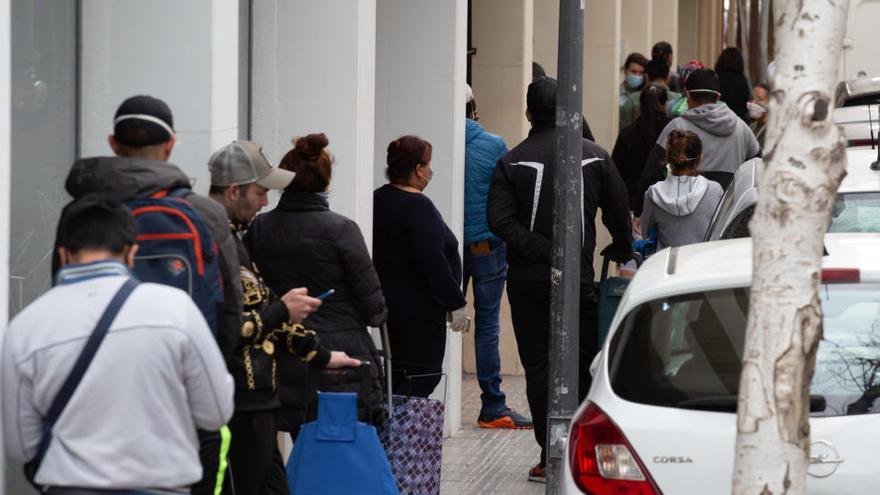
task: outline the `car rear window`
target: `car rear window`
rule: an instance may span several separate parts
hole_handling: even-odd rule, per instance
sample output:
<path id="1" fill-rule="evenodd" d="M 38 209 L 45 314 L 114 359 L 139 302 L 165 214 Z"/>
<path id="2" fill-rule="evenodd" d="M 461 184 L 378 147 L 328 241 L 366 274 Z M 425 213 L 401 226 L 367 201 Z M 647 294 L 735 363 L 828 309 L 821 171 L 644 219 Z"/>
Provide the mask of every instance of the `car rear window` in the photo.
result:
<path id="1" fill-rule="evenodd" d="M 623 399 L 644 404 L 666 407 L 707 410 L 735 413 L 748 308 L 748 288 L 737 288 L 674 296 L 641 304 L 626 316 L 611 341 L 609 374 L 613 391 Z M 880 412 L 880 284 L 828 284 L 821 287 L 824 316 L 824 339 L 818 348 L 816 371 L 811 386 L 811 415 L 816 416 L 840 416 Z"/>

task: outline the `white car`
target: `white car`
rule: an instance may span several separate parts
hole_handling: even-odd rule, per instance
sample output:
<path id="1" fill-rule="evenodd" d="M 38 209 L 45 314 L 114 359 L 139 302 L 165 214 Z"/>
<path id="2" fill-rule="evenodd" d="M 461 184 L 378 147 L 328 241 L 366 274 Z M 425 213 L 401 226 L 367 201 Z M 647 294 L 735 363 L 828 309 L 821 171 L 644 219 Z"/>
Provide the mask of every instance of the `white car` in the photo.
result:
<path id="1" fill-rule="evenodd" d="M 874 170 L 870 167 L 878 158 L 878 150 L 867 147 L 847 148 L 847 173 L 839 188 L 829 232 L 867 232 L 880 233 L 880 170 Z M 748 223 L 752 216 L 757 200 L 758 174 L 764 162 L 759 158 L 754 158 L 741 165 L 721 199 L 705 236 L 706 241 L 749 237 Z"/>
<path id="2" fill-rule="evenodd" d="M 575 413 L 567 441 L 568 460 L 565 464 L 563 493 L 667 495 L 717 494 L 730 493 L 734 465 L 737 398 L 752 268 L 751 239 L 735 239 L 662 250 L 649 258 L 636 274 L 621 301 L 603 349 L 592 364 L 593 382 L 588 396 Z M 811 495 L 839 495 L 877 493 L 880 480 L 880 234 L 826 234 L 821 294 L 824 316 L 824 339 L 819 346 L 816 371 L 811 387 L 811 445 L 808 490 Z"/>

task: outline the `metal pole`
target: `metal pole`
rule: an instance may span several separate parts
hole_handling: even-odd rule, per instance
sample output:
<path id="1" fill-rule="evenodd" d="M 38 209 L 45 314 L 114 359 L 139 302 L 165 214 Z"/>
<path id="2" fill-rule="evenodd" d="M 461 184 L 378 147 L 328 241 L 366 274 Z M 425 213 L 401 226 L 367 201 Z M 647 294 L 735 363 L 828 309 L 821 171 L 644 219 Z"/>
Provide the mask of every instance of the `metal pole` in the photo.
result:
<path id="1" fill-rule="evenodd" d="M 582 176 L 581 165 L 583 149 L 581 109 L 582 105 L 584 0 L 560 0 L 558 76 L 556 118 L 556 159 L 554 179 L 554 223 L 551 276 L 551 303 L 549 380 L 548 387 L 547 494 L 559 494 L 563 464 L 566 460 L 565 443 L 572 415 L 578 406 L 579 364 L 579 312 L 582 235 Z"/>

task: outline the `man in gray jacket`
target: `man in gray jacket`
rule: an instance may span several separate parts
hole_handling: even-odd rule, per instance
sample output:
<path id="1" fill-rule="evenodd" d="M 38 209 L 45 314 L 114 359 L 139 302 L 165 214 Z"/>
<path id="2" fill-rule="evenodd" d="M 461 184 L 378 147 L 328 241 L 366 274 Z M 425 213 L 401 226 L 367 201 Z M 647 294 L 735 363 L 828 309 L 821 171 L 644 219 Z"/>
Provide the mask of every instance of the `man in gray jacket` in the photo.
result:
<path id="1" fill-rule="evenodd" d="M 702 175 L 717 182 L 725 189 L 739 166 L 746 161 L 760 155 L 761 149 L 751 129 L 724 103 L 719 101 L 720 95 L 720 84 L 717 74 L 709 69 L 699 69 L 690 74 L 685 85 L 689 110 L 684 114 L 670 121 L 660 134 L 654 147 L 649 154 L 640 181 L 640 188 L 634 200 L 638 201 L 651 184 L 663 179 L 663 173 L 666 163 L 666 148 L 669 135 L 673 130 L 685 130 L 694 132 L 701 140 L 704 152 Z M 636 204 L 635 217 L 641 216 L 642 205 Z"/>
<path id="2" fill-rule="evenodd" d="M 35 482 L 50 487 L 49 494 L 84 493 L 100 490 L 166 490 L 186 493 L 202 474 L 196 428 L 216 430 L 229 420 L 233 410 L 233 382 L 202 313 L 186 293 L 164 285 L 140 283 L 123 304 L 83 376 L 54 425 L 46 452 L 35 474 Z M 89 195 L 65 208 L 59 225 L 57 242 L 60 265 L 55 286 L 18 314 L 10 324 L 2 347 L 2 408 L 3 436 L 8 457 L 27 462 L 36 455 L 49 409 L 113 296 L 130 277 L 136 251 L 134 220 L 125 205 Z"/>

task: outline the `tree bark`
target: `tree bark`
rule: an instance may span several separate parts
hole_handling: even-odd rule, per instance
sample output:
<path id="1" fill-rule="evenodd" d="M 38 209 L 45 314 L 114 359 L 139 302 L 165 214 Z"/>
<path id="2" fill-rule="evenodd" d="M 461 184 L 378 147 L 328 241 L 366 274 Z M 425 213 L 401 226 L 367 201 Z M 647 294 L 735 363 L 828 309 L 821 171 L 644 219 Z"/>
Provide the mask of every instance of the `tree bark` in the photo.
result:
<path id="1" fill-rule="evenodd" d="M 818 295 L 824 237 L 837 189 L 845 171 L 845 143 L 841 132 L 832 120 L 833 97 L 849 0 L 774 0 L 774 18 L 776 38 L 776 68 L 772 86 L 764 172 L 760 179 L 758 203 L 750 227 L 753 238 L 753 267 L 751 296 L 738 405 L 737 435 L 733 490 L 734 495 L 805 494 L 810 442 L 809 411 L 809 389 L 815 366 L 815 353 L 822 336 L 822 313 Z"/>

